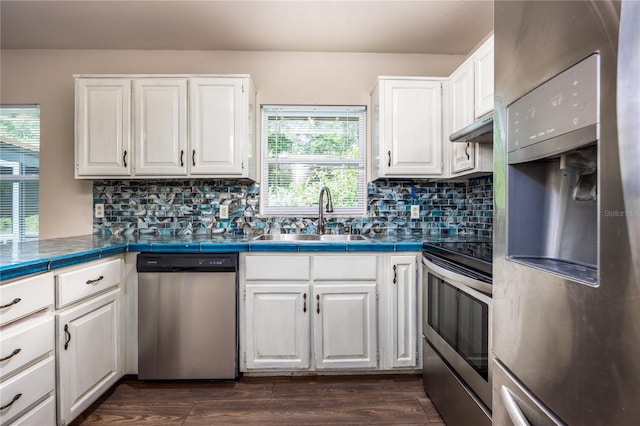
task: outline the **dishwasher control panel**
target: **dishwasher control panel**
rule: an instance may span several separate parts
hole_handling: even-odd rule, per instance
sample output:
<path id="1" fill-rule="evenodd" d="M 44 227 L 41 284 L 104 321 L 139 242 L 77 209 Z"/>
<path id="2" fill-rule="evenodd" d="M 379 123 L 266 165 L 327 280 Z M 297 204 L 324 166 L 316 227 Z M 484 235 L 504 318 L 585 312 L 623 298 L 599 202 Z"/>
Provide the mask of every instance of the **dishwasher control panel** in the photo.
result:
<path id="1" fill-rule="evenodd" d="M 238 255 L 234 253 L 214 253 L 210 254 L 194 253 L 157 254 L 153 253 L 140 253 L 137 258 L 137 272 L 235 272 L 237 269 L 238 259 Z"/>

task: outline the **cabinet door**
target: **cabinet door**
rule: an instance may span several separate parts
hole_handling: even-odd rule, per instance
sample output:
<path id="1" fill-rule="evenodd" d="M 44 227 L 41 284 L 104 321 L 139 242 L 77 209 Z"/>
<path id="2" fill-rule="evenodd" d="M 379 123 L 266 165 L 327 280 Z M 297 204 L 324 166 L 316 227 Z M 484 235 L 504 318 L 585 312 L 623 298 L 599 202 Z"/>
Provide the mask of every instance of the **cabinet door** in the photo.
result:
<path id="1" fill-rule="evenodd" d="M 467 61 L 451 75 L 449 84 L 450 92 L 450 102 L 451 134 L 473 123 L 474 119 L 473 65 L 473 61 Z M 471 143 L 449 143 L 448 145 L 451 150 L 451 173 L 458 173 L 466 170 L 473 169 L 475 156 L 475 144 Z M 449 142 L 447 138 L 445 143 Z"/>
<path id="2" fill-rule="evenodd" d="M 89 176 L 118 176 L 129 175 L 131 171 L 131 129 L 130 125 L 131 83 L 129 79 L 80 78 L 76 80 L 76 141 L 76 177 Z"/>
<path id="3" fill-rule="evenodd" d="M 187 175 L 187 147 L 187 80 L 180 78 L 151 78 L 134 80 L 134 119 L 135 127 L 134 134 L 136 150 L 135 169 L 135 175 L 170 175 L 174 176 Z"/>
<path id="4" fill-rule="evenodd" d="M 62 311 L 57 316 L 58 395 L 59 408 L 58 413 L 60 424 L 67 424 L 83 411 L 122 376 L 122 322 L 120 314 L 120 289 L 117 289 L 70 309 Z"/>
<path id="5" fill-rule="evenodd" d="M 415 367 L 417 362 L 417 293 L 416 260 L 415 256 L 391 256 L 390 282 L 392 287 L 391 296 L 391 314 L 392 367 Z"/>
<path id="6" fill-rule="evenodd" d="M 244 344 L 247 369 L 309 369 L 310 340 L 309 342 L 311 306 L 309 284 L 251 284 L 245 286 L 245 327 Z"/>
<path id="7" fill-rule="evenodd" d="M 191 174 L 243 175 L 243 150 L 245 137 L 244 133 L 245 111 L 243 99 L 243 80 L 239 78 L 192 78 L 190 82 L 190 135 L 191 149 L 189 161 Z"/>
<path id="8" fill-rule="evenodd" d="M 377 321 L 376 282 L 369 283 L 357 283 L 317 284 L 313 285 L 314 345 L 317 369 L 358 368 L 375 368 L 377 364 Z"/>
<path id="9" fill-rule="evenodd" d="M 382 168 L 386 176 L 396 176 L 400 175 L 409 176 L 438 175 L 442 173 L 442 111 L 441 104 L 442 94 L 441 83 L 432 81 L 396 80 L 385 81 L 384 106 L 384 112 L 382 117 L 384 129 L 382 133 L 384 147 L 380 155 L 382 162 Z"/>
<path id="10" fill-rule="evenodd" d="M 478 118 L 494 109 L 494 39 L 492 35 L 473 55 L 474 61 L 475 83 L 475 118 Z"/>

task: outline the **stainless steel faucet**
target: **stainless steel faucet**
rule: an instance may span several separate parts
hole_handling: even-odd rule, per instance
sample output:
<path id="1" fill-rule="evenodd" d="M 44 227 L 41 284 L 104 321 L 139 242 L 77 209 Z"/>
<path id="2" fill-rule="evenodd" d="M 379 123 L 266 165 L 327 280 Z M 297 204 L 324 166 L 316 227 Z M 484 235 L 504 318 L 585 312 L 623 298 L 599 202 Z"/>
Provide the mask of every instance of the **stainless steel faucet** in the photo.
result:
<path id="1" fill-rule="evenodd" d="M 325 226 L 323 220 L 324 220 L 323 215 L 323 193 L 326 192 L 327 196 L 326 213 L 333 213 L 333 207 L 331 193 L 328 187 L 324 186 L 320 189 L 319 200 L 319 217 L 317 229 L 318 229 L 318 234 L 325 234 Z"/>

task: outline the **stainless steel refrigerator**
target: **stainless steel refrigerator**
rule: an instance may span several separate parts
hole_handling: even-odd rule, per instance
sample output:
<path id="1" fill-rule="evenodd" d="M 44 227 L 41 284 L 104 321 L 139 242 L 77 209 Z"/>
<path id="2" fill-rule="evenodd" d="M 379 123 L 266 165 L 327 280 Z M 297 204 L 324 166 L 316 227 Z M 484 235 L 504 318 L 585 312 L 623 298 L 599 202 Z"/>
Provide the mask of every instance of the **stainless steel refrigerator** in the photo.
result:
<path id="1" fill-rule="evenodd" d="M 495 47 L 494 184 L 495 214 L 494 218 L 493 363 L 493 424 L 498 425 L 520 424 L 619 425 L 640 425 L 640 125 L 640 1 L 499 1 L 495 2 Z"/>

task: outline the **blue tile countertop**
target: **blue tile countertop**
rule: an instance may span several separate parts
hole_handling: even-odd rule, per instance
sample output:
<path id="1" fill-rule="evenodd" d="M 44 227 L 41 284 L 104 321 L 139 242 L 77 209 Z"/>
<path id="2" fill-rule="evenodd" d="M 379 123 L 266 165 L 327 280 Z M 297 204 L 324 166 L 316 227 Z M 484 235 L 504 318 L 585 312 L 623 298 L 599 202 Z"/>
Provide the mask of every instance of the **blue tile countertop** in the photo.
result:
<path id="1" fill-rule="evenodd" d="M 246 252 L 381 252 L 421 251 L 424 243 L 436 241 L 478 241 L 476 236 L 432 237 L 397 235 L 376 236 L 365 241 L 333 242 L 312 241 L 296 242 L 252 241 L 253 237 L 241 236 L 170 236 L 108 237 L 87 235 L 81 236 L 14 243 L 10 242 L 0 243 L 0 280 L 5 280 L 85 262 L 127 252 L 183 253 Z"/>

